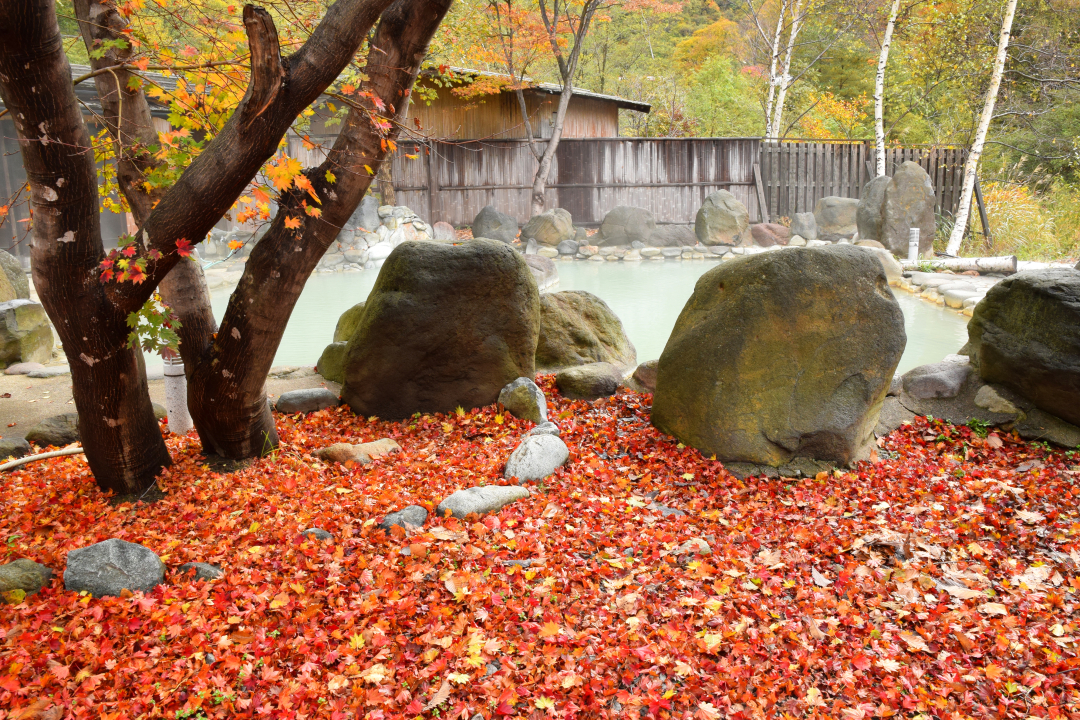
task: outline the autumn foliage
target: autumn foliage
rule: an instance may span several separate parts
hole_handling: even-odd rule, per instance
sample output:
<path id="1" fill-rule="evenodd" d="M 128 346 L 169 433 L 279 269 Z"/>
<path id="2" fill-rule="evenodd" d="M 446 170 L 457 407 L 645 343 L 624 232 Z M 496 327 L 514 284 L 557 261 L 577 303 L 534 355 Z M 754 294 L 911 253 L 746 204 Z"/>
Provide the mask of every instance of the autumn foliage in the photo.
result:
<path id="1" fill-rule="evenodd" d="M 998 432 L 983 438 L 970 429 L 920 418 L 885 440 L 878 462 L 810 479 L 735 479 L 720 465 L 658 433 L 648 422 L 649 397 L 628 393 L 592 404 L 566 401 L 542 378 L 572 459 L 528 498 L 482 519 L 430 519 L 420 533 L 385 532 L 376 526 L 385 513 L 415 502 L 430 509 L 456 489 L 503 482 L 501 465 L 530 424 L 488 408 L 458 415 L 425 415 L 400 424 L 354 417 L 345 408 L 277 419 L 282 445 L 276 454 L 230 474 L 210 469 L 192 437 L 166 437 L 175 462 L 160 478 L 167 497 L 153 505 L 109 504 L 79 457 L 40 462 L 12 472 L 0 487 L 6 558 L 29 557 L 62 572 L 67 551 L 114 536 L 145 544 L 159 554 L 171 571 L 168 585 L 132 597 L 96 599 L 64 591 L 61 580 L 0 614 L 0 718 L 269 717 L 281 718 L 556 717 L 750 718 L 754 717 L 929 718 L 1077 717 L 1076 592 L 1080 585 L 1076 475 L 1071 455 Z M 320 463 L 311 452 L 332 442 L 370 440 L 393 436 L 404 452 L 350 467 Z M 175 569 L 188 560 L 219 563 L 227 574 L 215 583 L 180 578 Z M 329 530 L 335 540 L 322 543 L 299 536 L 311 525 Z M 686 513 L 665 517 L 657 504 Z"/>

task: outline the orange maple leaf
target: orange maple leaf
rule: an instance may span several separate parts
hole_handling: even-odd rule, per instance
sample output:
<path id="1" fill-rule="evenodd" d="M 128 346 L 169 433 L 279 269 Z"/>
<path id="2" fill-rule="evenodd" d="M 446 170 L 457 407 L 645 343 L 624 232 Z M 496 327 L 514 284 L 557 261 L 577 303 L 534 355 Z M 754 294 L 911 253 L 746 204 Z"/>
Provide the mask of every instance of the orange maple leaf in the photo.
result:
<path id="1" fill-rule="evenodd" d="M 299 228 L 301 223 L 301 219 L 297 217 L 290 216 L 285 218 L 284 223 L 287 228 L 291 229 L 295 229 Z"/>
<path id="2" fill-rule="evenodd" d="M 543 625 L 538 634 L 540 638 L 545 638 L 554 637 L 559 634 L 561 629 L 559 625 L 551 621 L 549 621 Z"/>

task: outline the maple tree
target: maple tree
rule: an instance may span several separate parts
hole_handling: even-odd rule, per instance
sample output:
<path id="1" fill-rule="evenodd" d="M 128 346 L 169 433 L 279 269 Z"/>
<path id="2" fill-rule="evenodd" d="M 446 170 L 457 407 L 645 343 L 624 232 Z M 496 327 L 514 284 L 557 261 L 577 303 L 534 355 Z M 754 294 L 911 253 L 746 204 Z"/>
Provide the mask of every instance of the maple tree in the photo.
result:
<path id="1" fill-rule="evenodd" d="M 309 274 L 359 202 L 391 146 L 426 48 L 449 5 L 449 0 L 339 0 L 326 8 L 310 3 L 302 16 L 292 12 L 289 32 L 280 39 L 272 13 L 249 4 L 243 8 L 242 23 L 226 22 L 209 35 L 210 58 L 198 63 L 200 49 L 176 41 L 159 22 L 142 35 L 127 24 L 145 4 L 136 0 L 118 6 L 97 0 L 76 0 L 74 4 L 113 146 L 115 181 L 139 227 L 132 240 L 108 257 L 102 248 L 93 147 L 73 87 L 52 0 L 39 0 L 0 7 L 0 94 L 15 119 L 34 208 L 32 262 L 35 284 L 69 357 L 82 444 L 100 486 L 121 492 L 142 491 L 171 460 L 153 416 L 139 350 L 129 344 L 129 319 L 143 308 L 158 286 L 174 317 L 189 384 L 189 407 L 204 447 L 235 459 L 273 450 L 278 440 L 262 386 L 292 308 Z M 278 211 L 251 256 L 219 327 L 215 324 L 199 266 L 184 258 L 237 202 L 261 168 L 276 188 Z M 377 21 L 362 82 L 352 87 L 342 131 L 322 166 L 307 170 L 277 152 L 286 131 L 339 78 Z M 148 47 L 187 75 L 168 96 L 176 129 L 159 137 L 152 127 L 146 94 L 165 96 L 163 88 L 144 90 L 140 70 L 154 66 L 137 50 Z M 240 211 L 239 221 L 268 212 L 269 191 L 256 185 L 253 210 Z M 194 37 L 178 18 L 180 37 Z M 241 57 L 250 74 L 236 70 Z"/>
<path id="2" fill-rule="evenodd" d="M 282 441 L 278 455 L 229 474 L 208 468 L 193 437 L 167 436 L 177 464 L 163 472 L 164 499 L 152 505 L 108 503 L 79 456 L 27 464 L 4 478 L 0 530 L 7 558 L 26 557 L 61 570 L 67 551 L 113 536 L 142 543 L 163 557 L 170 581 L 148 593 L 96 599 L 65 591 L 59 579 L 0 613 L 0 708 L 11 717 L 125 718 L 142 716 L 226 718 L 244 714 L 292 718 L 522 717 L 653 718 L 1071 718 L 1078 707 L 1080 551 L 1076 454 L 1020 440 L 1011 434 L 921 417 L 880 441 L 878 461 L 811 478 L 733 477 L 717 462 L 660 434 L 649 422 L 649 397 L 627 392 L 596 402 L 568 401 L 545 375 L 539 379 L 570 450 L 570 461 L 521 500 L 483 518 L 436 518 L 414 531 L 379 529 L 380 518 L 410 502 L 433 510 L 440 499 L 465 486 L 502 483 L 502 463 L 531 424 L 490 408 L 390 422 L 356 417 L 342 408 L 279 418 Z M 392 436 L 403 449 L 364 466 L 320 463 L 312 452 L 334 442 L 357 442 Z M 195 581 L 176 572 L 188 561 L 218 563 L 226 572 L 220 581 Z M 322 543 L 299 534 L 314 525 L 333 533 Z"/>

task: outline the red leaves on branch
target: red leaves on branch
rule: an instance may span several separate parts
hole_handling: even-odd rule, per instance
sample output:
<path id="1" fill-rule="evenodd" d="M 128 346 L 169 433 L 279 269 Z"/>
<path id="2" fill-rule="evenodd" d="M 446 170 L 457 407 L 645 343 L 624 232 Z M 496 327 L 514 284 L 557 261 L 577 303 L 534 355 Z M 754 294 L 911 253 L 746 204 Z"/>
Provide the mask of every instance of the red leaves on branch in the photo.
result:
<path id="1" fill-rule="evenodd" d="M 503 482 L 501 465 L 531 424 L 493 409 L 391 422 L 353 417 L 345 408 L 277 419 L 283 443 L 278 454 L 228 474 L 208 466 L 194 438 L 167 437 L 176 463 L 159 481 L 167 496 L 155 505 L 107 504 L 78 455 L 30 464 L 4 476 L 0 528 L 8 560 L 26 556 L 62 572 L 68 550 L 116 536 L 157 551 L 170 570 L 169 584 L 124 598 L 92 599 L 64 591 L 59 578 L 40 593 L 0 612 L 0 718 L 48 712 L 78 718 L 265 716 L 279 718 L 549 717 L 676 718 L 1072 717 L 1077 706 L 1080 564 L 1074 456 L 998 432 L 984 440 L 966 428 L 920 418 L 883 441 L 879 463 L 808 479 L 735 478 L 714 462 L 660 434 L 648 424 L 648 397 L 629 393 L 593 404 L 567 401 L 541 379 L 572 460 L 525 498 L 483 518 L 430 519 L 422 530 L 385 532 L 376 526 L 386 513 L 414 503 L 429 509 L 456 489 Z M 336 441 L 360 442 L 392 436 L 404 449 L 365 466 L 326 465 L 311 453 Z M 213 583 L 179 577 L 178 566 L 192 560 L 220 564 L 227 574 Z M 298 533 L 319 526 L 335 536 L 323 544 Z"/>

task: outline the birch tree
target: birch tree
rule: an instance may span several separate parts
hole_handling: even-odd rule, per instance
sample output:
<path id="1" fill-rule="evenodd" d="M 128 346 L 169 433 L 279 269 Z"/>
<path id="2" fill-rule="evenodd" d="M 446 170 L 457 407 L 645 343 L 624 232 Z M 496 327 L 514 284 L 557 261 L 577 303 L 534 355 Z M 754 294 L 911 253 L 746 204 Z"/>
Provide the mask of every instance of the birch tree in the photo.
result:
<path id="1" fill-rule="evenodd" d="M 946 253 L 954 256 L 958 254 L 969 221 L 971 201 L 979 162 L 993 116 L 998 92 L 1007 58 L 1012 26 L 1017 5 L 1017 0 L 1007 0 L 989 86 L 986 93 L 980 118 L 965 166 L 962 190 L 954 225 L 946 249 Z"/>
<path id="2" fill-rule="evenodd" d="M 884 85 L 885 73 L 894 29 L 900 6 L 900 0 L 893 0 L 889 13 L 879 56 L 875 81 L 874 101 L 875 105 L 875 137 L 876 159 L 876 176 L 882 176 L 886 173 L 885 150 L 885 138 L 883 108 Z"/>

